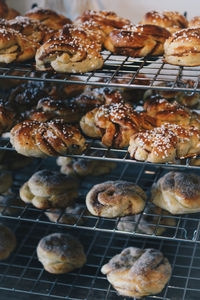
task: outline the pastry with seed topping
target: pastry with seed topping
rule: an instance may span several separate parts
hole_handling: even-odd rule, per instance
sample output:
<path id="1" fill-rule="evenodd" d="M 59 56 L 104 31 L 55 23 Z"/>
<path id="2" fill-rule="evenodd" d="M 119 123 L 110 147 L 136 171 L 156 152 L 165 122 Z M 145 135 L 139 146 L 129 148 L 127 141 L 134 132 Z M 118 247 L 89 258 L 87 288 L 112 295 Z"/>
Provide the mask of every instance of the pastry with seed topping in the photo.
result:
<path id="1" fill-rule="evenodd" d="M 162 55 L 164 51 L 164 42 L 170 35 L 169 31 L 164 28 L 154 25 L 132 25 L 130 26 L 126 26 L 121 29 L 115 29 L 109 34 L 105 40 L 104 44 L 105 48 L 115 54 L 120 55 L 135 57 L 155 56 Z"/>
<path id="2" fill-rule="evenodd" d="M 184 16 L 177 12 L 166 11 L 162 12 L 156 11 L 150 11 L 145 14 L 141 22 L 139 23 L 144 24 L 151 24 L 163 27 L 170 31 L 172 33 L 188 27 L 188 22 L 186 18 Z"/>
<path id="3" fill-rule="evenodd" d="M 37 247 L 37 253 L 38 259 L 42 264 L 45 270 L 50 273 L 57 274 L 61 274 L 65 273 L 70 272 L 75 269 L 83 266 L 86 262 L 86 258 L 82 244 L 74 237 L 70 234 L 54 233 L 49 235 L 42 238 L 39 243 Z"/>
<path id="4" fill-rule="evenodd" d="M 146 161 L 156 163 L 174 162 L 176 160 L 174 159 L 190 157 L 200 154 L 200 130 L 193 127 L 184 128 L 175 124 L 166 124 L 151 130 L 142 131 L 135 134 L 130 138 L 130 142 L 128 150 L 130 154 L 131 158 L 142 161 Z"/>
<path id="5" fill-rule="evenodd" d="M 191 174 L 179 172 L 169 172 L 162 177 L 152 186 L 151 195 L 151 201 L 156 205 L 168 211 L 173 214 L 180 214 L 200 212 L 200 177 L 195 174 Z"/>
<path id="6" fill-rule="evenodd" d="M 85 140 L 78 129 L 74 126 L 67 124 L 61 119 L 42 123 L 35 121 L 30 121 L 28 120 L 20 123 L 13 127 L 11 131 L 11 135 L 10 139 L 11 143 L 18 153 L 27 156 L 38 157 L 57 156 L 69 154 L 77 154 L 82 152 L 86 149 L 86 145 Z"/>
<path id="7" fill-rule="evenodd" d="M 120 217 L 140 213 L 144 208 L 145 203 L 146 199 L 146 194 L 139 186 L 127 181 L 106 181 L 108 182 L 101 183 L 93 186 L 93 187 L 88 193 L 86 197 L 86 205 L 89 211 L 92 215 L 111 218 Z"/>
<path id="8" fill-rule="evenodd" d="M 169 64 L 175 65 L 186 66 L 199 66 L 200 64 L 200 28 L 189 28 L 178 31 L 172 35 L 172 36 L 167 39 L 164 45 L 164 61 Z"/>
<path id="9" fill-rule="evenodd" d="M 130 247 L 123 250 L 120 254 L 116 255 L 106 264 L 101 268 L 101 272 L 106 275 L 107 275 L 107 279 L 117 291 L 120 295 L 124 296 L 133 297 L 139 299 L 145 296 L 157 294 L 161 292 L 170 278 L 172 269 L 170 264 L 168 260 L 159 250 L 150 248 L 146 249 L 142 249 L 134 247 Z"/>
<path id="10" fill-rule="evenodd" d="M 22 200 L 26 203 L 32 203 L 36 207 L 41 209 L 54 208 L 65 208 L 73 204 L 75 199 L 78 197 L 78 191 L 77 193 L 78 184 L 75 178 L 65 175 L 55 171 L 46 170 L 42 170 L 33 174 L 29 180 L 20 188 L 20 196 Z"/>

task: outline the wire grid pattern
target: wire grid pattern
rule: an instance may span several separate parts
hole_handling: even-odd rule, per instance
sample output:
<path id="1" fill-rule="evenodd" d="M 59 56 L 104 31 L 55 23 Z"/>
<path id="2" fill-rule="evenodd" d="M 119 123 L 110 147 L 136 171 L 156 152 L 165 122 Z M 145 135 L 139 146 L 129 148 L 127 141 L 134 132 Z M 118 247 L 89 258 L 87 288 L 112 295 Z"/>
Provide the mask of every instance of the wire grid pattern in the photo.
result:
<path id="1" fill-rule="evenodd" d="M 104 65 L 102 69 L 82 74 L 79 78 L 74 79 L 74 75 L 79 75 L 81 74 L 67 74 L 63 76 L 58 76 L 56 77 L 54 72 L 42 72 L 36 71 L 34 63 L 18 64 L 12 64 L 8 65 L 2 64 L 0 66 L 0 78 L 20 79 L 24 80 L 41 81 L 60 83 L 70 83 L 111 87 L 135 88 L 139 89 L 148 88 L 158 90 L 166 90 L 183 91 L 191 93 L 200 92 L 199 79 L 200 81 L 200 67 L 182 67 L 165 64 L 162 57 L 134 58 L 114 55 L 107 51 L 103 51 L 102 54 L 104 61 Z M 193 81 L 192 85 L 184 81 L 188 80 Z M 146 78 L 138 77 L 138 75 L 145 75 Z M 144 81 L 150 80 L 149 85 Z"/>
<path id="2" fill-rule="evenodd" d="M 97 231 L 114 233 L 128 235 L 131 237 L 135 236 L 171 240 L 195 242 L 200 243 L 200 213 L 179 215 L 166 215 L 163 210 L 156 212 L 148 209 L 153 206 L 150 201 L 150 190 L 153 183 L 166 173 L 166 169 L 148 167 L 144 165 L 133 168 L 131 164 L 118 164 L 113 171 L 109 174 L 101 176 L 88 176 L 80 181 L 79 195 L 78 202 L 83 204 L 83 209 L 80 213 L 69 214 L 62 210 L 58 211 L 58 218 L 55 224 L 59 224 L 62 228 L 74 228 L 85 229 L 93 231 Z M 118 225 L 121 219 L 119 218 L 106 218 L 93 216 L 88 213 L 85 204 L 86 195 L 93 185 L 109 180 L 119 180 L 119 179 L 136 183 L 147 193 L 148 199 L 144 210 L 137 218 L 126 222 L 133 227 L 132 228 L 131 232 L 118 230 Z M 16 211 L 16 215 L 7 215 L 8 206 L 1 204 L 2 209 L 1 216 L 5 219 L 13 219 L 44 224 L 52 224 L 45 214 L 48 210 L 41 210 L 36 208 L 29 204 L 22 206 L 16 204 L 14 205 L 10 205 L 9 208 L 14 208 Z M 14 173 L 14 185 L 13 190 L 18 194 L 19 187 L 31 177 L 34 172 L 40 169 L 49 168 L 54 170 L 57 168 L 54 159 L 49 159 L 45 160 L 38 160 L 38 164 L 34 163 L 32 168 L 29 166 L 21 172 L 18 171 Z M 64 216 L 66 217 L 73 216 L 75 219 L 74 224 L 65 224 L 61 221 Z M 141 229 L 144 218 L 148 221 L 151 231 L 149 232 L 145 232 Z M 165 229 L 161 236 L 160 229 Z M 167 220 L 171 223 L 162 223 Z"/>
<path id="3" fill-rule="evenodd" d="M 143 165 L 151 167 L 151 166 L 158 167 L 166 168 L 195 169 L 199 170 L 200 166 L 196 165 L 192 165 L 192 156 L 191 158 L 183 159 L 178 159 L 174 161 L 176 162 L 170 163 L 155 163 L 139 161 L 130 158 L 130 156 L 128 150 L 126 149 L 107 148 L 103 146 L 101 142 L 96 140 L 92 140 L 88 139 L 87 142 L 87 148 L 82 154 L 78 155 L 66 155 L 67 157 L 87 159 L 96 160 L 109 161 L 121 163 L 129 163 L 135 165 L 143 166 Z M 16 151 L 12 146 L 8 138 L 4 138 L 0 137 L 0 150 L 3 150 Z M 195 158 L 200 158 L 200 156 L 195 156 Z"/>
<path id="4" fill-rule="evenodd" d="M 161 241 L 132 238 L 122 235 L 103 233 L 94 233 L 84 230 L 72 230 L 66 231 L 77 237 L 83 243 L 87 258 L 87 264 L 80 269 L 75 270 L 67 274 L 57 275 L 47 273 L 37 259 L 36 252 L 36 248 L 39 241 L 42 237 L 50 233 L 57 232 L 66 232 L 64 228 L 48 225 L 48 226 L 36 223 L 17 222 L 15 221 L 6 222 L 6 225 L 15 229 L 18 245 L 16 249 L 7 260 L 0 262 L 0 297 L 4 291 L 12 290 L 17 297 L 17 292 L 22 292 L 25 294 L 33 294 L 43 296 L 49 296 L 47 298 L 77 300 L 81 299 L 90 300 L 114 300 L 118 299 L 125 300 L 126 298 L 119 296 L 109 283 L 106 278 L 101 272 L 101 268 L 110 258 L 119 253 L 126 247 L 133 246 L 143 248 L 153 248 L 160 249 L 169 260 L 172 266 L 172 275 L 169 282 L 161 293 L 157 295 L 147 297 L 144 299 L 174 299 L 178 300 L 189 299 L 199 299 L 200 295 L 199 275 L 200 269 L 200 251 L 198 247 L 185 242 Z"/>

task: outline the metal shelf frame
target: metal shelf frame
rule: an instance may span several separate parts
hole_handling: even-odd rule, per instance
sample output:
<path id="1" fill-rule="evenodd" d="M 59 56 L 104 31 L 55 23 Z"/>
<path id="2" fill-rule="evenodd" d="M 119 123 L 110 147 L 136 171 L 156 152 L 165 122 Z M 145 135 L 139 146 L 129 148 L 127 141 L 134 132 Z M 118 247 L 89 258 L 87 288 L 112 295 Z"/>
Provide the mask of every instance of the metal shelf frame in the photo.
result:
<path id="1" fill-rule="evenodd" d="M 0 65 L 0 78 L 28 80 L 35 81 L 51 82 L 63 84 L 76 84 L 93 85 L 101 87 L 131 88 L 140 89 L 169 90 L 180 91 L 184 91 L 190 94 L 196 92 L 200 92 L 200 67 L 182 67 L 165 64 L 162 57 L 134 58 L 114 55 L 107 51 L 103 51 L 102 54 L 104 61 L 103 69 L 81 74 L 66 74 L 61 77 L 57 76 L 54 72 L 41 72 L 36 70 L 34 63 L 14 64 L 7 65 L 3 64 Z M 186 83 L 187 80 L 193 81 L 192 87 L 188 82 Z M 139 77 L 137 75 L 145 75 L 145 78 Z M 149 84 L 144 82 L 149 79 Z M 17 70 L 17 74 L 12 73 Z M 79 76 L 76 78 L 73 76 Z"/>

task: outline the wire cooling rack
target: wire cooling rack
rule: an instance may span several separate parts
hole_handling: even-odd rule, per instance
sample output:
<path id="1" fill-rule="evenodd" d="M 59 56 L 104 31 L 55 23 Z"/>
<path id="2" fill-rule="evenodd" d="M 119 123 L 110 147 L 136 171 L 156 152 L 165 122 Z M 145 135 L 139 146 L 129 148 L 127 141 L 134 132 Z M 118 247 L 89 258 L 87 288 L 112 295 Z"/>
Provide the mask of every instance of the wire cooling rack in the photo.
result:
<path id="1" fill-rule="evenodd" d="M 56 75 L 52 72 L 37 72 L 33 63 L 27 64 L 18 64 L 0 65 L 0 78 L 15 79 L 61 83 L 93 85 L 108 87 L 113 87 L 145 89 L 166 90 L 183 91 L 191 93 L 200 92 L 199 79 L 200 81 L 200 67 L 182 67 L 165 64 L 162 57 L 134 58 L 114 55 L 107 51 L 103 51 L 102 54 L 104 61 L 104 65 L 102 69 L 82 74 L 77 79 L 73 76 L 81 74 L 76 74 Z M 140 76 L 137 75 L 145 75 L 145 78 Z"/>
<path id="2" fill-rule="evenodd" d="M 176 160 L 172 163 L 163 163 L 165 164 L 157 163 L 152 163 L 148 162 L 138 161 L 131 159 L 129 153 L 127 149 L 122 149 L 108 148 L 104 147 L 100 141 L 94 140 L 87 140 L 87 148 L 82 154 L 78 155 L 66 155 L 66 156 L 74 158 L 86 159 L 106 161 L 110 161 L 118 163 L 129 163 L 142 166 L 147 166 L 151 167 L 152 166 L 166 168 L 174 168 L 172 167 L 183 169 L 198 169 L 199 171 L 200 165 L 200 159 L 199 162 L 199 166 L 198 164 L 194 165 L 194 161 L 192 157 L 191 158 L 183 159 L 178 159 Z M 15 151 L 15 150 L 10 143 L 9 139 L 0 137 L 0 150 L 4 150 Z M 200 158 L 200 156 L 196 156 L 195 158 Z"/>
<path id="3" fill-rule="evenodd" d="M 144 299 L 162 299 L 169 300 L 174 299 L 179 300 L 196 299 L 200 299 L 200 280 L 199 276 L 200 268 L 200 251 L 197 245 L 183 242 L 165 241 L 150 240 L 133 238 L 127 236 L 96 232 L 94 235 L 91 231 L 73 230 L 67 231 L 77 237 L 83 243 L 87 258 L 87 262 L 82 268 L 63 275 L 55 275 L 47 273 L 37 259 L 36 252 L 36 248 L 39 241 L 42 237 L 50 233 L 57 232 L 67 232 L 63 228 L 50 225 L 45 225 L 34 223 L 6 221 L 6 225 L 14 228 L 18 243 L 16 249 L 6 261 L 0 261 L 0 296 L 3 300 L 6 292 L 11 291 L 16 300 L 19 292 L 27 296 L 28 299 L 33 299 L 37 296 L 41 299 L 46 296 L 50 299 L 86 300 L 124 300 L 129 298 L 118 296 L 116 292 L 108 282 L 105 275 L 101 274 L 100 269 L 110 258 L 119 253 L 125 248 L 129 246 L 133 246 L 143 248 L 155 248 L 161 250 L 169 260 L 172 266 L 172 275 L 170 280 L 162 292 L 157 295 L 147 297 Z"/>
<path id="4" fill-rule="evenodd" d="M 72 215 L 71 213 L 70 215 L 63 211 L 59 211 L 57 222 L 52 224 L 59 225 L 64 228 L 73 228 L 86 229 L 94 232 L 97 231 L 121 234 L 127 235 L 131 237 L 135 236 L 169 240 L 186 241 L 200 243 L 200 213 L 177 215 L 166 215 L 163 210 L 156 212 L 149 210 L 152 205 L 148 199 L 144 211 L 134 220 L 127 222 L 132 225 L 131 232 L 126 231 L 122 231 L 119 227 L 120 218 L 104 218 L 89 215 L 85 205 L 85 197 L 91 187 L 95 184 L 109 180 L 117 180 L 117 179 L 130 181 L 137 184 L 146 191 L 149 199 L 151 186 L 155 182 L 166 173 L 166 169 L 150 167 L 145 165 L 136 167 L 129 164 L 117 164 L 116 168 L 110 174 L 96 177 L 94 176 L 88 176 L 80 181 L 79 195 L 78 202 L 83 204 L 84 206 L 83 210 L 79 213 Z M 15 203 L 14 205 L 10 205 L 9 208 L 14 208 L 16 211 L 16 215 L 8 215 L 8 206 L 1 204 L 2 208 L 2 218 L 7 219 L 17 219 L 23 221 L 38 223 L 47 225 L 52 223 L 44 213 L 48 211 L 38 209 L 28 204 L 22 206 Z M 24 182 L 28 180 L 35 171 L 46 168 L 56 169 L 55 163 L 55 159 L 47 159 L 46 161 L 42 161 L 38 164 L 34 164 L 32 168 L 30 167 L 25 168 L 22 172 L 17 171 L 14 175 L 14 185 L 13 190 L 18 193 L 19 188 Z M 151 232 L 147 232 L 141 231 L 141 227 L 144 218 L 147 219 L 151 227 Z M 74 224 L 63 224 L 61 219 L 65 216 L 72 216 L 76 218 Z M 170 222 L 163 224 L 163 221 L 170 220 Z M 164 231 L 161 235 L 160 230 Z"/>

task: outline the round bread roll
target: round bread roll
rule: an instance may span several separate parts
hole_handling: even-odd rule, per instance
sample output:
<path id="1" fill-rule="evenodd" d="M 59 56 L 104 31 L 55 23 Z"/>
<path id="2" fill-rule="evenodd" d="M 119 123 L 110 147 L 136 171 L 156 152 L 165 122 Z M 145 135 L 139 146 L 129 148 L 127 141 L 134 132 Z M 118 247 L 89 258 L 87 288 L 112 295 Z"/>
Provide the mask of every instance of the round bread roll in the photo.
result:
<path id="1" fill-rule="evenodd" d="M 149 206 L 145 210 L 142 216 L 138 215 L 128 216 L 121 218 L 117 226 L 117 229 L 122 231 L 133 232 L 141 233 L 151 235 L 155 234 L 156 235 L 162 235 L 166 230 L 168 225 L 169 226 L 175 226 L 177 221 L 173 219 L 175 218 L 168 218 L 166 217 L 171 215 L 166 211 L 161 211 L 163 210 L 159 208 L 154 206 L 149 207 Z M 164 225 L 165 226 L 160 226 L 160 225 Z"/>
<path id="2" fill-rule="evenodd" d="M 54 208 L 64 208 L 68 206 L 73 204 L 74 200 L 78 197 L 78 193 L 77 189 L 78 187 L 78 183 L 76 179 L 60 173 L 55 171 L 45 170 L 41 170 L 32 175 L 32 176 L 20 189 L 20 196 L 22 200 L 26 203 L 32 203 L 36 207 L 41 209 Z"/>
<path id="3" fill-rule="evenodd" d="M 20 206 L 21 208 L 25 205 L 24 204 L 20 199 L 18 199 L 16 195 L 12 193 L 8 193 L 0 195 L 0 214 L 11 216 L 14 216 L 20 213 L 21 211 Z"/>
<path id="4" fill-rule="evenodd" d="M 93 187 L 88 193 L 86 197 L 86 205 L 89 211 L 92 215 L 104 217 L 112 218 L 134 214 L 140 213 L 144 208 L 146 197 L 145 192 L 138 186 L 130 182 L 122 181 L 106 181 L 108 182 L 101 183 L 93 186 Z"/>
<path id="5" fill-rule="evenodd" d="M 108 280 L 117 291 L 120 295 L 124 296 L 140 298 L 146 296 L 160 293 L 163 289 L 170 278 L 171 274 L 171 266 L 168 260 L 159 250 L 155 249 L 142 249 L 134 247 L 130 247 L 123 250 L 120 254 L 116 255 L 106 264 L 101 268 L 101 272 L 107 275 Z"/>
<path id="6" fill-rule="evenodd" d="M 150 11 L 145 14 L 141 22 L 143 24 L 151 24 L 163 27 L 170 31 L 172 33 L 173 33 L 187 27 L 188 26 L 188 22 L 184 16 L 177 12 L 166 11 L 162 12 L 156 11 Z"/>
<path id="7" fill-rule="evenodd" d="M 187 28 L 189 29 L 184 29 L 179 31 L 175 33 L 165 41 L 164 48 L 164 61 L 169 64 L 175 65 L 186 66 L 199 66 L 200 64 L 200 28 Z"/>
<path id="8" fill-rule="evenodd" d="M 50 273 L 57 274 L 61 274 L 69 272 L 84 265 L 86 261 L 86 258 L 82 244 L 74 237 L 68 234 L 55 233 L 44 237 L 41 239 L 37 247 L 37 255 L 39 260 L 42 264 L 45 270 Z"/>
<path id="9" fill-rule="evenodd" d="M 116 166 L 116 163 L 112 162 L 107 162 L 107 161 L 102 164 L 102 161 L 86 159 L 75 159 L 67 157 L 58 157 L 57 160 L 57 164 L 61 167 L 60 172 L 67 175 L 79 176 L 84 177 L 88 175 L 98 176 L 110 173 Z M 95 156 L 95 154 L 98 155 L 94 151 L 93 155 Z"/>
<path id="10" fill-rule="evenodd" d="M 13 250 L 15 249 L 16 245 L 16 238 L 13 232 L 7 227 L 2 224 L 0 224 L 0 260 L 3 260 L 8 258 Z"/>
<path id="11" fill-rule="evenodd" d="M 7 190 L 11 187 L 13 180 L 12 182 L 12 177 L 10 173 L 10 172 L 4 170 L 0 170 L 0 193 L 3 193 L 9 191 Z"/>
<path id="12" fill-rule="evenodd" d="M 200 177 L 195 174 L 184 173 L 178 172 L 169 172 L 162 177 L 152 186 L 151 195 L 151 201 L 156 205 L 168 211 L 173 214 L 180 214 L 200 212 Z"/>
<path id="13" fill-rule="evenodd" d="M 85 210 L 85 206 L 77 203 L 76 203 L 72 206 L 66 207 L 64 211 L 60 209 L 51 209 L 45 212 L 45 214 L 49 219 L 51 221 L 56 223 L 56 222 L 64 224 L 68 224 L 73 225 L 77 223 L 78 221 L 78 225 L 80 225 L 84 223 L 84 218 L 80 217 L 80 216 L 83 212 Z M 87 216 L 87 212 L 83 214 Z"/>

